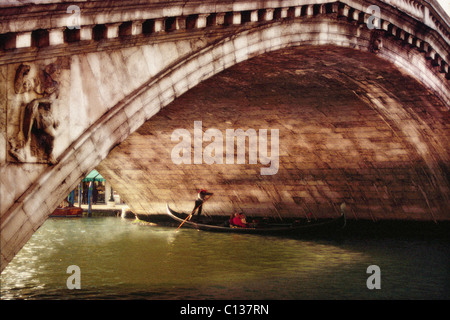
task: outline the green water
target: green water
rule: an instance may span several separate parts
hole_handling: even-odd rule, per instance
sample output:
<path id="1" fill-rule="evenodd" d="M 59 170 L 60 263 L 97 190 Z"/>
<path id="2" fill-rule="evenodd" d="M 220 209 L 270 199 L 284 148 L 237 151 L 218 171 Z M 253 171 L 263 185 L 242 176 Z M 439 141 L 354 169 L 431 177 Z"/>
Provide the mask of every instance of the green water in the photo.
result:
<path id="1" fill-rule="evenodd" d="M 443 240 L 430 240 L 351 238 L 306 240 L 252 235 L 220 234 L 185 229 L 175 232 L 175 228 L 144 226 L 119 218 L 104 217 L 96 218 L 48 219 L 1 274 L 1 299 L 242 299 L 247 300 L 266 299 L 450 299 L 450 244 Z M 366 283 L 369 276 L 366 269 L 371 265 L 379 265 L 381 289 L 368 289 Z M 66 272 L 69 265 L 79 266 L 81 289 L 68 290 L 66 282 L 71 275 Z"/>

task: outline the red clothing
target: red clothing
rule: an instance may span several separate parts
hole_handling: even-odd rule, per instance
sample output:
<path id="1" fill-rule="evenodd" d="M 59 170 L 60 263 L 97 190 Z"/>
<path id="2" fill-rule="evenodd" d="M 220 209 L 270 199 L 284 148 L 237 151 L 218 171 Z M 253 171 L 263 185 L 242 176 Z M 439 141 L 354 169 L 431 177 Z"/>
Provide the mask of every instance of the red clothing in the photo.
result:
<path id="1" fill-rule="evenodd" d="M 247 224 L 245 224 L 242 222 L 240 217 L 234 217 L 233 220 L 233 225 L 240 227 L 245 227 L 243 228 L 247 227 Z"/>

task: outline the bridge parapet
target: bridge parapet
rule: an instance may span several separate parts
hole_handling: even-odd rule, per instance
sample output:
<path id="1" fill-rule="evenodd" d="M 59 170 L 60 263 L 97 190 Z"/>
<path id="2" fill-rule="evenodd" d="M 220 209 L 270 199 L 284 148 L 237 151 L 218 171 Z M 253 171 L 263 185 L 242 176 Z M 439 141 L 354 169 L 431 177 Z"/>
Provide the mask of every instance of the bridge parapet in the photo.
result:
<path id="1" fill-rule="evenodd" d="M 212 28 L 219 28 L 311 17 L 319 15 L 330 15 L 362 26 L 370 23 L 377 29 L 422 52 L 427 60 L 431 60 L 433 67 L 450 79 L 449 63 L 450 41 L 449 17 L 434 1 L 416 0 L 342 0 L 338 1 L 330 0 L 247 1 L 188 1 L 182 3 L 178 1 L 142 3 L 136 0 L 120 1 L 79 1 L 74 4 L 62 3 L 58 0 L 36 1 L 31 0 L 25 4 L 38 3 L 31 6 L 23 6 L 23 2 L 12 2 L 8 5 L 0 5 L 0 14 L 3 20 L 0 26 L 0 64 L 11 63 L 18 54 L 29 55 L 29 51 L 44 50 L 48 47 L 63 47 L 70 52 L 70 46 L 98 42 L 102 47 L 108 45 L 108 40 L 113 41 L 119 39 L 134 45 L 133 38 L 148 37 L 149 41 L 167 33 Z M 90 45 L 89 51 L 99 49 Z"/>

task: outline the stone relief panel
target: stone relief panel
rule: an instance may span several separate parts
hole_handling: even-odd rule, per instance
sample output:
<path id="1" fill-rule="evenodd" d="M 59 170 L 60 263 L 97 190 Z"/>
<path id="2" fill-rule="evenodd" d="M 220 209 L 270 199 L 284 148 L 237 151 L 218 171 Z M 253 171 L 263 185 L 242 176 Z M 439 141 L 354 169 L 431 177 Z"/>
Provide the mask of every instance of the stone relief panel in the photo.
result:
<path id="1" fill-rule="evenodd" d="M 6 86 L 7 84 L 6 77 L 7 71 L 6 73 L 7 67 L 3 65 L 0 69 L 0 167 L 6 160 L 6 127 L 7 129 L 6 120 Z"/>
<path id="2" fill-rule="evenodd" d="M 8 67 L 7 92 L 7 161 L 11 162 L 34 163 L 46 163 L 53 164 L 57 163 L 56 143 L 60 137 L 67 136 L 68 126 L 61 126 L 62 122 L 69 120 L 64 115 L 64 108 L 61 108 L 61 94 L 66 86 L 64 79 L 69 77 L 69 64 L 66 59 L 59 58 L 48 61 L 25 63 Z"/>

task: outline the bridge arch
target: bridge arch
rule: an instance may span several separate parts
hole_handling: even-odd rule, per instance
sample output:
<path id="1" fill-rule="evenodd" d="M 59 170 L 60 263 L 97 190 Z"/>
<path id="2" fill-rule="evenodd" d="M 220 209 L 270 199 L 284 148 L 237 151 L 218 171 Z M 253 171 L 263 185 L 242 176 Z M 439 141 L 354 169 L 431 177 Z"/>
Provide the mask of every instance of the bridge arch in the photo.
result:
<path id="1" fill-rule="evenodd" d="M 326 13 L 322 15 L 310 15 L 312 19 L 273 21 L 240 30 L 233 34 L 181 57 L 122 98 L 76 139 L 58 158 L 58 163 L 48 167 L 39 176 L 2 216 L 1 237 L 1 271 L 32 235 L 43 223 L 62 198 L 75 188 L 84 175 L 99 164 L 115 146 L 119 144 L 166 105 L 201 82 L 236 64 L 265 53 L 294 46 L 329 45 L 354 48 L 383 58 L 420 81 L 437 95 L 448 107 L 450 100 L 449 84 L 445 79 L 445 62 L 439 54 L 420 51 L 422 43 L 417 41 L 418 47 L 411 49 L 412 39 L 403 32 L 398 32 L 397 27 L 385 23 L 383 31 L 366 29 L 365 24 L 358 24 L 360 16 L 348 7 L 336 6 L 329 9 L 329 14 L 341 12 L 342 19 L 329 18 Z M 372 105 L 389 116 L 376 96 L 380 89 L 367 84 L 359 84 L 355 79 L 355 83 Z M 438 61 L 440 68 L 432 68 L 433 61 Z M 389 94 L 388 88 L 383 88 L 385 94 Z M 425 158 L 428 150 L 423 150 Z"/>

